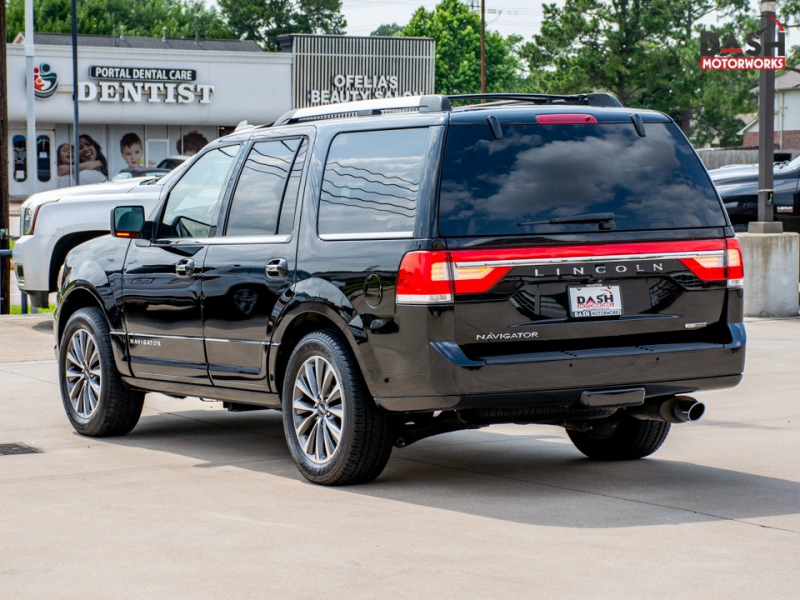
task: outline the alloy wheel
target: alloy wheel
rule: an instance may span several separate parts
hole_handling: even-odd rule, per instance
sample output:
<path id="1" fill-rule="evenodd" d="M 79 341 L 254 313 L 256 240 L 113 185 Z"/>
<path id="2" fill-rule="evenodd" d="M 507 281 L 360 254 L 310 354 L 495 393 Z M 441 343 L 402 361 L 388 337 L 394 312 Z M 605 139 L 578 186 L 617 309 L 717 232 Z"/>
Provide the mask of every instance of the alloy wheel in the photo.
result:
<path id="1" fill-rule="evenodd" d="M 77 416 L 83 419 L 89 419 L 94 415 L 98 408 L 102 385 L 102 379 L 101 360 L 96 341 L 92 334 L 85 329 L 81 328 L 75 331 L 69 341 L 66 357 L 65 371 L 68 397 L 73 410 Z"/>
<path id="2" fill-rule="evenodd" d="M 296 376 L 292 397 L 292 410 L 293 424 L 299 444 L 307 459 L 318 465 L 327 463 L 333 458 L 341 442 L 345 416 L 345 409 L 342 389 L 333 366 L 322 356 L 312 356 L 302 364 Z"/>

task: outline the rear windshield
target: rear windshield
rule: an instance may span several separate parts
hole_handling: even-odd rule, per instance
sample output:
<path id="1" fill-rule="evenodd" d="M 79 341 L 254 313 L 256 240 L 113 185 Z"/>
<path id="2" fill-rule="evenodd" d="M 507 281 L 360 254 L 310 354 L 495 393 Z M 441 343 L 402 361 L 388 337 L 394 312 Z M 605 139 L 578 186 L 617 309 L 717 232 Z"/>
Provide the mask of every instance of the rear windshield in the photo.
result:
<path id="1" fill-rule="evenodd" d="M 640 230 L 717 227 L 726 225 L 723 209 L 701 164 L 676 126 L 671 123 L 646 123 L 646 137 L 639 137 L 632 123 L 614 124 L 502 125 L 503 140 L 496 140 L 489 126 L 452 126 L 448 133 L 442 179 L 439 213 L 439 232 L 444 236 L 508 235 L 533 233 L 598 231 L 601 227 L 619 230 Z M 552 219 L 613 213 L 613 222 L 547 224 Z"/>

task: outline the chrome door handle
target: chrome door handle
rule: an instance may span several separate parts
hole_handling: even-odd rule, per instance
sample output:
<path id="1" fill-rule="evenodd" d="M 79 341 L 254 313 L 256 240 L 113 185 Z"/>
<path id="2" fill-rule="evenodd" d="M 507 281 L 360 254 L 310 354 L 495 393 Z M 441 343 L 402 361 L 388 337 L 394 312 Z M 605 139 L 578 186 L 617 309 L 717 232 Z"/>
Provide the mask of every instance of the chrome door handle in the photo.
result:
<path id="1" fill-rule="evenodd" d="M 288 271 L 288 263 L 286 259 L 280 258 L 268 261 L 265 270 L 267 277 L 277 278 L 278 277 L 285 277 Z"/>
<path id="2" fill-rule="evenodd" d="M 192 276 L 195 270 L 195 265 L 193 259 L 182 259 L 176 264 L 175 268 L 176 274 L 181 277 L 188 277 Z"/>

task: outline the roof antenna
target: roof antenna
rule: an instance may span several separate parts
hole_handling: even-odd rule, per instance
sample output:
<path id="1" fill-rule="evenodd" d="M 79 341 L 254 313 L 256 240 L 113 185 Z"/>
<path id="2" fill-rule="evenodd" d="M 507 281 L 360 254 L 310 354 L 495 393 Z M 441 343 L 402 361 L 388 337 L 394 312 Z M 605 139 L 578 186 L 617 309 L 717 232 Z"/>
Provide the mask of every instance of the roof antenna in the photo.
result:
<path id="1" fill-rule="evenodd" d="M 120 25 L 120 29 L 121 31 L 119 39 L 121 40 L 125 40 L 124 33 L 124 25 Z"/>
<path id="2" fill-rule="evenodd" d="M 166 42 L 167 40 L 166 35 L 167 29 L 166 27 L 162 27 L 162 42 Z"/>
<path id="3" fill-rule="evenodd" d="M 195 44 L 197 44 L 199 40 L 199 30 L 198 25 L 196 19 L 193 24 L 194 26 L 194 40 Z"/>

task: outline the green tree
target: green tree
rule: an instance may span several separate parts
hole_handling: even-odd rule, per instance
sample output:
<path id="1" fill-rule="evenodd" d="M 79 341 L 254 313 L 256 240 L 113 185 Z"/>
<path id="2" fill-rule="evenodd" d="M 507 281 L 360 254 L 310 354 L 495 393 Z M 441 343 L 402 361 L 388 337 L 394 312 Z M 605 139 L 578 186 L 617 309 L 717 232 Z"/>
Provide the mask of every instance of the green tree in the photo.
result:
<path id="1" fill-rule="evenodd" d="M 228 25 L 238 38 L 254 40 L 265 49 L 276 51 L 280 49 L 277 39 L 279 35 L 291 33 L 312 33 L 343 34 L 346 22 L 341 12 L 341 0 L 219 0 L 220 9 Z"/>
<path id="2" fill-rule="evenodd" d="M 436 63 L 435 86 L 436 92 L 444 94 L 473 93 L 480 91 L 480 17 L 466 5 L 456 0 L 444 0 L 431 11 L 420 8 L 415 12 L 410 22 L 398 35 L 409 37 L 430 37 L 436 40 Z M 494 31 L 486 31 L 486 92 L 497 92 L 512 91 L 515 87 L 518 72 L 521 66 L 515 50 L 522 38 L 513 35 L 506 38 Z"/>
<path id="3" fill-rule="evenodd" d="M 379 37 L 389 37 L 397 35 L 404 27 L 395 23 L 389 24 L 382 24 L 376 29 L 370 33 L 370 36 Z"/>
<path id="4" fill-rule="evenodd" d="M 80 0 L 77 4 L 78 31 L 82 34 L 112 35 L 114 24 L 124 26 L 126 36 L 161 36 L 163 27 L 167 27 L 167 36 L 172 37 L 193 37 L 195 23 L 202 38 L 230 38 L 235 37 L 214 9 L 207 9 L 200 0 Z M 70 0 L 34 0 L 34 27 L 36 32 L 71 33 L 71 15 Z M 9 0 L 8 5 L 6 37 L 10 41 L 19 32 L 24 32 L 24 0 Z"/>
<path id="5" fill-rule="evenodd" d="M 732 32 L 752 31 L 755 22 L 748 16 L 749 4 L 748 0 L 566 0 L 563 5 L 545 5 L 543 26 L 532 42 L 524 45 L 521 53 L 530 71 L 527 87 L 553 93 L 576 93 L 586 91 L 606 91 L 614 94 L 626 105 L 660 110 L 672 116 L 685 131 L 703 143 L 719 138 L 723 143 L 735 143 L 735 132 L 742 127 L 737 115 L 753 110 L 754 99 L 749 92 L 754 76 L 751 72 L 713 72 L 700 70 L 699 29 L 712 29 L 724 36 Z M 702 25 L 712 13 L 715 19 L 713 28 Z"/>

